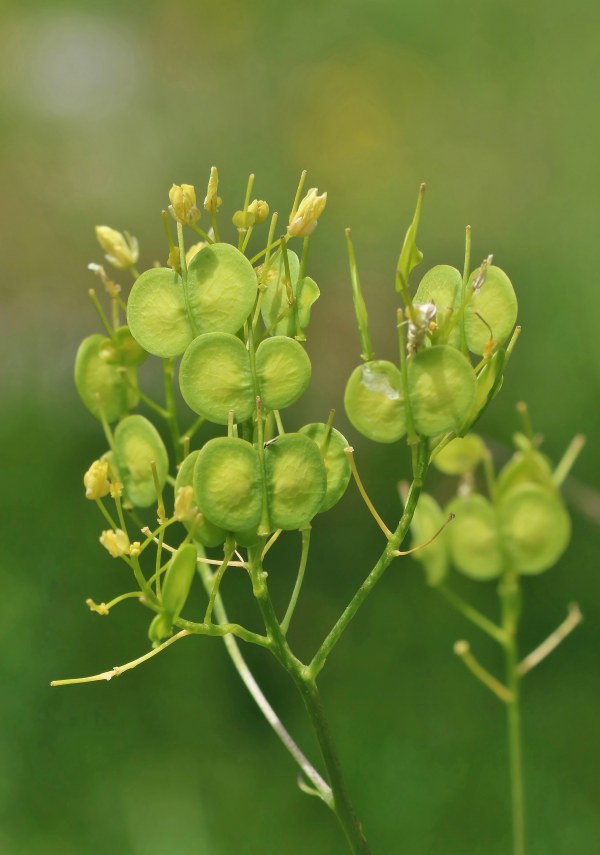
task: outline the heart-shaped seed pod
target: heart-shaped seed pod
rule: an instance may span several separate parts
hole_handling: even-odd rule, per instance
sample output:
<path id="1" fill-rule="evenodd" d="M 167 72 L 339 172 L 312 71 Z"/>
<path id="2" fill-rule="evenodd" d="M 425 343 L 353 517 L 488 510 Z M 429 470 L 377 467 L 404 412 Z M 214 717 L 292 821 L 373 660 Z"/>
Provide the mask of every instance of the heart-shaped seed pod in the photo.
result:
<path id="1" fill-rule="evenodd" d="M 483 367 L 477 376 L 475 399 L 470 411 L 457 433 L 462 436 L 472 427 L 483 413 L 492 399 L 496 396 L 502 387 L 503 380 L 502 373 L 504 365 L 505 355 L 503 351 L 497 351 Z"/>
<path id="2" fill-rule="evenodd" d="M 457 430 L 471 409 L 476 395 L 476 379 L 475 374 L 469 362 L 460 352 L 450 345 L 436 345 L 418 352 L 408 363 L 408 384 L 411 408 L 415 429 L 421 435 L 430 437 L 452 430 Z"/>
<path id="3" fill-rule="evenodd" d="M 261 518 L 263 506 L 263 479 L 258 452 L 253 445 L 240 438 L 230 437 L 220 437 L 208 441 L 199 452 L 195 465 L 193 478 L 195 495 L 201 512 L 214 525 L 229 532 L 251 530 L 256 529 Z"/>
<path id="4" fill-rule="evenodd" d="M 466 436 L 453 439 L 433 457 L 433 464 L 438 470 L 447 475 L 462 475 L 473 471 L 483 459 L 486 453 L 485 445 L 479 436 L 475 434 L 469 434 Z"/>
<path id="5" fill-rule="evenodd" d="M 432 542 L 413 553 L 413 557 L 423 564 L 427 582 L 431 586 L 436 586 L 442 583 L 447 576 L 449 561 L 447 535 L 445 530 L 435 537 L 444 524 L 447 518 L 434 498 L 426 493 L 421 493 L 411 524 L 411 546 L 414 548 L 435 538 Z"/>
<path id="6" fill-rule="evenodd" d="M 314 441 L 319 449 L 324 465 L 327 479 L 325 496 L 318 512 L 322 513 L 333 507 L 339 501 L 346 490 L 351 476 L 351 470 L 349 462 L 344 450 L 349 445 L 345 437 L 337 430 L 329 425 L 322 423 L 313 423 L 303 426 L 298 433 L 308 436 Z"/>
<path id="7" fill-rule="evenodd" d="M 414 302 L 419 304 L 434 303 L 437 310 L 435 320 L 440 334 L 450 324 L 459 307 L 462 287 L 462 274 L 455 268 L 448 265 L 437 265 L 429 270 L 422 278 L 413 299 Z M 451 331 L 447 340 L 452 346 L 458 346 L 460 341 L 459 329 L 457 324 Z"/>
<path id="8" fill-rule="evenodd" d="M 269 519 L 272 529 L 295 530 L 307 525 L 319 511 L 325 497 L 327 482 L 324 465 L 319 448 L 312 439 L 299 433 L 283 435 L 265 448 L 265 467 L 266 489 Z"/>
<path id="9" fill-rule="evenodd" d="M 522 574 L 535 574 L 543 572 L 556 563 L 566 549 L 570 538 L 571 528 L 570 519 L 560 499 L 539 484 L 521 484 L 505 492 L 498 502 L 497 509 L 500 533 L 510 567 Z"/>
<path id="10" fill-rule="evenodd" d="M 446 513 L 455 513 L 455 519 L 448 528 L 448 542 L 452 561 L 458 570 L 472 579 L 485 580 L 496 578 L 502 573 L 504 565 L 503 556 L 494 507 L 483 495 L 471 494 L 464 497 L 458 497 L 447 506 Z"/>
<path id="11" fill-rule="evenodd" d="M 256 351 L 256 369 L 259 389 L 263 407 L 267 410 L 281 409 L 294 403 L 304 392 L 309 385 L 311 374 L 311 365 L 310 360 L 303 347 L 296 341 L 285 336 L 278 336 L 263 340 Z"/>
<path id="12" fill-rule="evenodd" d="M 187 600 L 193 579 L 196 571 L 197 559 L 196 547 L 192 544 L 185 544 L 178 549 L 169 562 L 163 582 L 161 597 L 161 612 L 157 614 L 151 623 L 149 630 L 149 637 L 155 646 L 172 634 L 173 621 L 177 619 Z"/>
<path id="13" fill-rule="evenodd" d="M 236 333 L 253 309 L 257 288 L 256 277 L 253 268 L 243 254 L 230 244 L 218 243 L 204 248 L 195 255 L 189 265 L 185 290 L 181 277 L 169 268 L 153 268 L 143 273 L 135 282 L 129 297 L 127 312 L 128 324 L 134 337 L 145 350 L 160 357 L 173 357 L 181 354 L 196 336 L 209 332 Z"/>
<path id="14" fill-rule="evenodd" d="M 168 455 L 163 442 L 158 432 L 146 418 L 140 415 L 126 416 L 117 426 L 114 435 L 114 447 L 115 461 L 128 498 L 136 507 L 148 507 L 158 502 L 151 464 L 155 463 L 160 487 L 163 488 L 168 474 Z"/>
<path id="15" fill-rule="evenodd" d="M 206 547 L 214 547 L 224 542 L 226 538 L 226 532 L 222 529 L 214 525 L 204 517 L 198 525 L 193 519 L 187 520 L 182 520 L 183 525 L 189 530 L 193 525 L 194 529 L 194 539 L 198 541 Z M 176 498 L 180 488 L 194 487 L 194 469 L 197 458 L 200 452 L 196 449 L 186 457 L 179 468 L 175 484 L 174 491 Z"/>
<path id="16" fill-rule="evenodd" d="M 498 500 L 504 493 L 521 484 L 533 483 L 542 486 L 554 495 L 559 494 L 553 482 L 553 474 L 552 465 L 548 458 L 535 449 L 532 448 L 526 451 L 517 452 L 499 472 L 496 483 L 496 496 Z"/>
<path id="17" fill-rule="evenodd" d="M 399 369 L 392 363 L 385 360 L 373 360 L 357 367 L 350 376 L 345 391 L 344 401 L 346 412 L 351 423 L 357 430 L 371 440 L 383 443 L 392 443 L 400 439 L 406 432 L 406 415 L 402 387 L 402 379 Z"/>
<path id="18" fill-rule="evenodd" d="M 95 418 L 101 419 L 102 412 L 109 423 L 116 421 L 138 403 L 138 396 L 136 392 L 136 375 L 134 367 L 127 369 L 130 382 L 128 383 L 120 364 L 108 361 L 102 355 L 106 356 L 108 347 L 114 347 L 112 340 L 99 334 L 95 334 L 84 339 L 81 343 L 77 352 L 74 375 L 76 388 L 85 406 Z"/>
<path id="19" fill-rule="evenodd" d="M 268 272 L 263 279 L 263 285 L 265 289 L 261 304 L 261 314 L 266 327 L 272 335 L 295 335 L 293 316 L 293 311 L 288 299 L 288 291 L 285 280 L 286 275 L 284 261 L 282 252 L 279 250 L 271 256 Z M 290 250 L 286 250 L 291 282 L 288 283 L 294 297 L 296 299 L 297 283 L 300 264 L 297 254 Z"/>
<path id="20" fill-rule="evenodd" d="M 471 298 L 465 309 L 463 320 L 466 343 L 472 353 L 482 355 L 492 337 L 498 345 L 507 340 L 516 323 L 518 307 L 516 295 L 509 278 L 500 268 L 492 265 L 487 270 L 485 280 L 478 292 Z M 482 270 L 477 269 L 472 274 L 466 287 L 470 289 Z"/>

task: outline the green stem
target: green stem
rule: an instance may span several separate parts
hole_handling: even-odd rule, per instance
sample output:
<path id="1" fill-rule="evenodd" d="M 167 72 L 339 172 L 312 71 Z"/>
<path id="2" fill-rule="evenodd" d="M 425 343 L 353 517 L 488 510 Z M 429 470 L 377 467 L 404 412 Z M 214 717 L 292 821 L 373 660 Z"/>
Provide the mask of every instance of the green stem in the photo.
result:
<path id="1" fill-rule="evenodd" d="M 505 631 L 468 603 L 445 584 L 442 583 L 436 587 L 448 602 L 469 620 L 497 641 L 503 646 L 507 643 L 507 638 Z"/>
<path id="2" fill-rule="evenodd" d="M 311 530 L 309 526 L 301 531 L 302 543 L 302 547 L 299 568 L 295 584 L 285 616 L 281 623 L 281 629 L 284 635 L 286 635 L 295 609 L 302 585 L 306 568 L 310 543 Z"/>
<path id="3" fill-rule="evenodd" d="M 163 358 L 163 371 L 166 409 L 167 414 L 165 416 L 170 433 L 175 456 L 177 462 L 181 462 L 182 458 L 182 447 L 180 439 L 180 431 L 176 411 L 176 406 L 173 387 L 174 371 L 175 364 L 174 359 Z"/>
<path id="4" fill-rule="evenodd" d="M 520 703 L 520 680 L 518 668 L 519 663 L 516 637 L 519 613 L 519 583 L 517 573 L 507 574 L 500 586 L 500 593 L 502 609 L 502 624 L 507 637 L 505 646 L 506 664 L 506 684 L 511 696 L 507 702 L 507 716 L 513 835 L 513 855 L 525 855 L 525 819 Z"/>

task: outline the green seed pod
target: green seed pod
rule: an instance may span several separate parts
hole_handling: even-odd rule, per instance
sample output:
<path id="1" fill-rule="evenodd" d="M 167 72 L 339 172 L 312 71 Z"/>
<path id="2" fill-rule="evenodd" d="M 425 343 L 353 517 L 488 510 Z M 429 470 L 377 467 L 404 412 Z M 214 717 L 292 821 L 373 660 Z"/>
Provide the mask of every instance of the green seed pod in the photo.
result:
<path id="1" fill-rule="evenodd" d="M 345 437 L 338 431 L 329 425 L 321 423 L 312 423 L 302 427 L 298 433 L 310 437 L 316 444 L 321 454 L 325 469 L 327 482 L 326 491 L 319 513 L 323 513 L 333 507 L 339 501 L 346 490 L 351 476 L 351 470 L 349 462 L 344 450 L 349 445 Z"/>
<path id="2" fill-rule="evenodd" d="M 570 538 L 571 528 L 570 519 L 560 499 L 538 484 L 519 484 L 503 494 L 498 503 L 497 510 L 501 537 L 511 567 L 521 574 L 536 574 L 548 569 L 556 563 L 567 547 Z"/>
<path id="3" fill-rule="evenodd" d="M 185 544 L 178 549 L 169 562 L 162 587 L 161 602 L 162 608 L 170 617 L 172 622 L 178 617 L 186 602 L 196 570 L 197 558 L 197 551 L 194 544 Z"/>
<path id="4" fill-rule="evenodd" d="M 431 302 L 435 304 L 437 311 L 435 319 L 439 329 L 443 329 L 457 310 L 459 306 L 462 286 L 462 274 L 455 268 L 448 265 L 437 265 L 429 270 L 422 278 L 413 299 L 415 303 L 423 304 Z M 450 335 L 448 342 L 454 346 L 458 346 L 460 340 L 459 327 L 455 326 Z"/>
<path id="5" fill-rule="evenodd" d="M 288 301 L 288 293 L 285 281 L 285 267 L 282 253 L 279 249 L 272 257 L 268 271 L 264 279 L 265 290 L 261 305 L 261 312 L 264 323 L 272 335 L 295 335 L 293 310 Z M 294 298 L 297 299 L 297 283 L 300 264 L 297 254 L 291 250 L 287 250 L 287 256 L 291 280 L 290 285 Z M 281 316 L 289 309 L 288 315 Z"/>
<path id="6" fill-rule="evenodd" d="M 257 293 L 257 281 L 255 271 L 246 257 L 232 245 L 225 243 L 217 243 L 205 247 L 195 255 L 189 265 L 187 274 L 186 297 L 193 328 L 196 335 L 211 332 L 236 333 L 242 326 L 253 309 Z"/>
<path id="7" fill-rule="evenodd" d="M 181 363 L 179 374 L 180 387 L 183 398 L 193 411 L 215 423 L 224 425 L 228 423 L 229 412 L 233 410 L 236 422 L 244 421 L 252 415 L 255 405 L 255 395 L 248 353 L 242 341 L 232 334 L 214 332 L 201 335 L 194 339 L 186 350 Z"/>
<path id="8" fill-rule="evenodd" d="M 503 351 L 497 351 L 484 366 L 477 376 L 475 400 L 471 409 L 457 433 L 462 436 L 475 424 L 493 398 L 497 395 L 501 388 L 503 381 L 502 372 L 504 367 L 505 355 Z"/>
<path id="9" fill-rule="evenodd" d="M 324 464 L 319 449 L 313 440 L 299 433 L 284 434 L 265 448 L 265 469 L 268 507 L 271 526 L 275 529 L 296 530 L 307 524 L 319 511 L 325 497 L 327 482 Z"/>
<path id="10" fill-rule="evenodd" d="M 232 534 L 237 544 L 244 547 L 252 547 L 258 545 L 259 537 L 256 528 L 241 531 L 237 531 Z"/>
<path id="11" fill-rule="evenodd" d="M 393 363 L 383 360 L 374 360 L 361 365 L 354 370 L 347 383 L 344 399 L 345 408 L 350 421 L 357 430 L 371 440 L 383 443 L 392 443 L 400 439 L 407 432 L 406 417 L 402 387 L 402 378 L 399 370 Z"/>
<path id="12" fill-rule="evenodd" d="M 503 555 L 494 508 L 486 498 L 478 494 L 472 494 L 465 497 L 459 497 L 451 502 L 445 511 L 455 514 L 455 518 L 448 529 L 448 541 L 452 560 L 457 569 L 468 577 L 479 580 L 488 580 L 499 576 L 503 570 Z"/>
<path id="13" fill-rule="evenodd" d="M 263 506 L 263 480 L 258 452 L 251 444 L 240 438 L 228 437 L 221 437 L 207 441 L 197 456 L 194 471 L 194 489 L 199 508 L 205 517 L 216 526 L 230 532 L 250 530 L 256 528 L 260 520 Z"/>
<path id="14" fill-rule="evenodd" d="M 496 483 L 496 495 L 498 499 L 505 493 L 518 485 L 532 483 L 542 486 L 553 494 L 557 494 L 557 490 L 553 482 L 553 474 L 552 465 L 548 458 L 535 449 L 532 448 L 526 451 L 517 452 L 500 471 Z"/>
<path id="15" fill-rule="evenodd" d="M 461 475 L 473 471 L 485 456 L 486 452 L 485 444 L 477 434 L 469 434 L 463 438 L 455 438 L 444 447 L 433 459 L 434 466 L 443 473 L 449 475 Z"/>
<path id="16" fill-rule="evenodd" d="M 411 524 L 412 549 L 436 537 L 432 542 L 413 553 L 413 557 L 423 564 L 427 582 L 431 587 L 441 584 L 447 576 L 449 560 L 447 534 L 445 530 L 435 537 L 436 533 L 441 529 L 447 518 L 434 498 L 426 493 L 421 493 Z"/>
<path id="17" fill-rule="evenodd" d="M 146 418 L 140 415 L 126 416 L 117 426 L 114 435 L 114 450 L 116 462 L 128 499 L 137 507 L 148 507 L 158 502 L 151 465 L 152 460 L 156 465 L 158 479 L 161 489 L 164 487 L 168 472 L 168 455 L 163 442 L 157 430 Z"/>
<path id="18" fill-rule="evenodd" d="M 262 403 L 266 410 L 282 409 L 292 404 L 301 396 L 308 386 L 311 374 L 311 365 L 310 360 L 303 347 L 296 341 L 285 336 L 278 336 L 263 340 L 256 352 L 256 369 Z"/>
<path id="19" fill-rule="evenodd" d="M 310 323 L 311 310 L 312 306 L 320 296 L 320 290 L 317 284 L 312 278 L 305 276 L 301 281 L 298 288 L 297 301 L 297 315 L 299 331 L 303 333 Z"/>
<path id="20" fill-rule="evenodd" d="M 149 625 L 148 635 L 153 647 L 157 647 L 162 641 L 171 636 L 172 632 L 172 621 L 167 613 L 157 613 Z"/>
<path id="21" fill-rule="evenodd" d="M 127 304 L 127 321 L 132 334 L 141 347 L 153 355 L 166 358 L 177 356 L 183 352 L 195 336 L 187 312 L 182 281 L 179 275 L 169 268 L 151 268 L 140 275 L 133 286 Z"/>
<path id="22" fill-rule="evenodd" d="M 476 392 L 476 379 L 475 374 L 468 360 L 457 350 L 449 345 L 437 345 L 420 351 L 408 361 L 408 384 L 412 414 L 415 428 L 420 435 L 431 437 L 450 430 L 455 430 L 461 425 L 473 404 Z"/>
<path id="23" fill-rule="evenodd" d="M 189 530 L 194 525 L 194 539 L 198 541 L 207 547 L 214 547 L 224 542 L 226 537 L 226 532 L 222 529 L 214 525 L 207 519 L 203 518 L 200 524 L 196 524 L 193 520 L 183 521 L 183 525 Z M 200 451 L 196 450 L 189 454 L 182 463 L 178 471 L 175 484 L 174 491 L 176 496 L 179 488 L 189 487 L 194 485 L 194 468 Z"/>
<path id="24" fill-rule="evenodd" d="M 95 418 L 101 419 L 101 410 L 110 424 L 128 412 L 129 409 L 137 404 L 138 398 L 135 388 L 135 369 L 131 368 L 128 373 L 134 387 L 129 385 L 120 366 L 107 361 L 101 354 L 112 341 L 99 334 L 95 334 L 83 339 L 76 354 L 74 377 L 77 390 L 83 403 Z"/>
<path id="25" fill-rule="evenodd" d="M 115 336 L 121 364 L 127 366 L 139 366 L 148 358 L 148 352 L 142 348 L 133 336 L 130 330 L 127 326 L 121 326 L 115 330 Z"/>
<path id="26" fill-rule="evenodd" d="M 498 267 L 490 266 L 487 271 L 485 280 L 478 293 L 474 295 L 465 308 L 464 317 L 464 327 L 467 346 L 472 353 L 482 355 L 490 339 L 490 328 L 493 339 L 501 345 L 509 336 L 516 322 L 518 306 L 515 292 L 508 276 Z M 480 268 L 471 274 L 467 288 L 472 287 L 474 281 L 480 273 Z"/>

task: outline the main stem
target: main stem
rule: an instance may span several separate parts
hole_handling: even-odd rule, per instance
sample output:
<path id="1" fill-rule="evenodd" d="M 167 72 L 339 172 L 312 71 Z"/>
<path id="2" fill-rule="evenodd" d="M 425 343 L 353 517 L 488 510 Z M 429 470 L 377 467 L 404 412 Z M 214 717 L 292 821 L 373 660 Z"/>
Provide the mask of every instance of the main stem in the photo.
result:
<path id="1" fill-rule="evenodd" d="M 518 671 L 518 661 L 517 633 L 520 605 L 520 592 L 517 573 L 506 575 L 500 586 L 500 593 L 502 605 L 502 623 L 506 636 L 505 648 L 506 664 L 506 684 L 511 696 L 507 703 L 507 719 L 512 813 L 513 843 L 514 855 L 525 855 L 525 821 L 522 746 L 520 705 L 520 679 Z"/>

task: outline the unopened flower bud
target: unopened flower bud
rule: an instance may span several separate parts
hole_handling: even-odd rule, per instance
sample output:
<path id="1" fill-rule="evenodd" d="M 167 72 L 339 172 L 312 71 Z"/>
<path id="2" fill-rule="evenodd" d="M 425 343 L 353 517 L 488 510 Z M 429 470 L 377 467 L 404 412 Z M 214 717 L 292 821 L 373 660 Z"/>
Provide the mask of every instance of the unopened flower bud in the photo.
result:
<path id="1" fill-rule="evenodd" d="M 167 260 L 167 266 L 171 267 L 175 272 L 180 272 L 181 267 L 180 262 L 180 249 L 176 246 L 172 246 L 169 252 Z M 186 257 L 187 259 L 187 252 Z"/>
<path id="2" fill-rule="evenodd" d="M 121 557 L 129 554 L 130 548 L 130 542 L 126 533 L 120 529 L 116 529 L 116 531 L 110 530 L 103 531 L 99 539 L 101 544 L 109 552 L 112 557 Z"/>
<path id="3" fill-rule="evenodd" d="M 299 237 L 305 237 L 311 234 L 316 227 L 318 219 L 326 206 L 327 196 L 327 192 L 319 195 L 317 188 L 312 188 L 301 201 L 295 214 L 291 216 L 287 231 L 290 236 Z"/>
<path id="4" fill-rule="evenodd" d="M 259 224 L 265 221 L 269 214 L 269 206 L 266 201 L 256 199 L 252 201 L 248 207 L 248 211 L 254 215 L 255 221 L 254 219 L 255 224 Z"/>
<path id="5" fill-rule="evenodd" d="M 86 491 L 86 498 L 93 500 L 101 498 L 108 494 L 110 490 L 110 484 L 108 478 L 108 461 L 95 460 L 85 474 L 83 480 Z"/>
<path id="6" fill-rule="evenodd" d="M 171 204 L 169 207 L 171 213 L 177 221 L 183 224 L 190 225 L 194 224 L 200 217 L 201 213 L 196 204 L 196 194 L 194 186 L 187 184 L 177 185 L 173 184 L 169 193 L 169 197 Z"/>
<path id="7" fill-rule="evenodd" d="M 216 167 L 211 167 L 211 171 L 207 189 L 207 193 L 204 202 L 204 207 L 206 211 L 215 213 L 222 204 L 222 199 L 217 195 L 218 185 L 218 171 Z"/>
<path id="8" fill-rule="evenodd" d="M 198 510 L 194 500 L 194 494 L 192 486 L 179 487 L 175 498 L 174 513 L 175 518 L 180 521 L 188 521 L 194 518 Z"/>
<path id="9" fill-rule="evenodd" d="M 129 553 L 132 557 L 136 557 L 140 555 L 141 551 L 141 541 L 134 541 L 130 546 Z"/>
<path id="10" fill-rule="evenodd" d="M 232 216 L 232 222 L 240 234 L 246 233 L 251 226 L 255 224 L 255 215 L 248 210 L 247 211 L 239 210 Z"/>
<path id="11" fill-rule="evenodd" d="M 139 247 L 137 239 L 133 237 L 126 232 L 122 233 L 107 226 L 96 226 L 96 235 L 97 239 L 105 253 L 105 256 L 108 262 L 118 269 L 126 269 L 135 265 L 139 257 Z"/>

